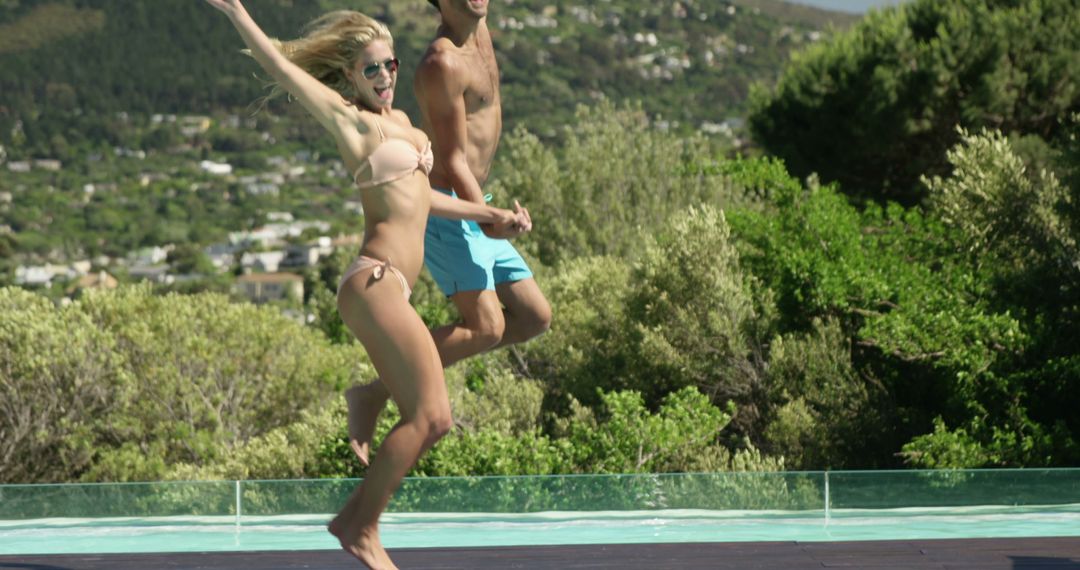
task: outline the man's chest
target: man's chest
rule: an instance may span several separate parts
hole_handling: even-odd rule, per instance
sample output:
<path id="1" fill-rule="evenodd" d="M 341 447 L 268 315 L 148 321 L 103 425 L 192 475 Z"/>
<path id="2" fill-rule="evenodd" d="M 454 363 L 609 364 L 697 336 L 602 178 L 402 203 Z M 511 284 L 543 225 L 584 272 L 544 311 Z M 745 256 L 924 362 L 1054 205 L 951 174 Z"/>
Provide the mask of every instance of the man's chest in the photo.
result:
<path id="1" fill-rule="evenodd" d="M 475 110 L 497 105 L 499 101 L 499 74 L 497 65 L 493 56 L 476 58 L 467 66 L 468 76 L 465 93 L 466 103 L 471 110 Z"/>

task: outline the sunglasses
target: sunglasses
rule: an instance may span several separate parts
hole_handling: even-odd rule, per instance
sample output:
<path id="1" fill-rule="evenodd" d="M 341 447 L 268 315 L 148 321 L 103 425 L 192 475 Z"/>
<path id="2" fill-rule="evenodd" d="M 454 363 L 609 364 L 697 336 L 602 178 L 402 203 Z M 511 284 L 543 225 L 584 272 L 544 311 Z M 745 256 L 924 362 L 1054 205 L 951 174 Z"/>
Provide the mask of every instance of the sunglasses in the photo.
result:
<path id="1" fill-rule="evenodd" d="M 389 74 L 393 74 L 398 70 L 399 64 L 399 60 L 396 58 L 386 59 L 384 62 L 378 62 L 365 66 L 361 71 L 364 77 L 368 79 L 374 79 L 379 73 L 380 69 L 385 68 Z"/>

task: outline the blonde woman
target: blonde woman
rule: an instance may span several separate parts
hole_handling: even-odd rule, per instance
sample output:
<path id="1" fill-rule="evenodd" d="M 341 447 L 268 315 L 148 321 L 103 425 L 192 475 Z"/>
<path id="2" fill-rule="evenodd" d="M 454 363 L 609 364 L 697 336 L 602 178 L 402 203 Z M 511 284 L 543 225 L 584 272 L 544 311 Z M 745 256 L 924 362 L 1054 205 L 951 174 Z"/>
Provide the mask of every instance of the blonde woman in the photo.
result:
<path id="1" fill-rule="evenodd" d="M 395 489 L 422 453 L 452 428 L 451 413 L 439 356 L 428 329 L 408 302 L 410 290 L 422 267 L 424 230 L 429 214 L 493 224 L 509 237 L 529 230 L 532 222 L 520 207 L 514 212 L 458 200 L 432 191 L 427 177 L 432 161 L 430 143 L 422 131 L 413 128 L 403 112 L 392 110 L 398 63 L 394 56 L 391 35 L 384 25 L 358 12 L 332 12 L 312 22 L 303 38 L 282 44 L 268 38 L 251 18 L 239 0 L 205 0 L 228 16 L 253 56 L 276 84 L 271 96 L 285 91 L 302 104 L 333 136 L 346 167 L 353 173 L 365 214 L 364 240 L 359 256 L 338 284 L 338 308 L 342 319 L 366 349 L 385 387 L 400 409 L 401 419 L 383 442 L 364 479 L 328 527 L 345 550 L 373 569 L 396 568 L 379 541 L 378 520 Z"/>

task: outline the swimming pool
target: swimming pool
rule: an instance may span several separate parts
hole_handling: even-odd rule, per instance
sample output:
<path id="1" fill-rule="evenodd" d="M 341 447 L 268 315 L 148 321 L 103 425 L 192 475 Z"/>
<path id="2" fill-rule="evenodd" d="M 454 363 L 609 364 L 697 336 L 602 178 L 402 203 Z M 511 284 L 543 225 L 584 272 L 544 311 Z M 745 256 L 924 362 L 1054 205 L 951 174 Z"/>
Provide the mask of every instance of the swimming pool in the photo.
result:
<path id="1" fill-rule="evenodd" d="M 409 479 L 382 520 L 383 541 L 388 548 L 699 542 L 899 540 L 904 539 L 1080 536 L 1080 470 L 1002 471 L 968 472 L 895 472 L 700 474 L 518 478 Z M 0 487 L 0 554 L 36 554 L 335 549 L 338 544 L 325 530 L 326 521 L 357 481 L 322 481 L 222 482 Z"/>
<path id="2" fill-rule="evenodd" d="M 487 514 L 389 514 L 382 519 L 383 542 L 388 548 L 694 542 L 793 541 L 833 541 L 1004 537 L 1080 536 L 1080 505 L 1036 509 L 1004 509 L 997 507 L 954 509 L 900 509 L 889 511 L 839 511 L 826 522 L 822 514 L 678 510 L 626 512 L 550 512 L 515 515 Z M 237 525 L 235 519 L 224 517 L 167 517 L 144 519 L 48 519 L 0 525 L 0 554 L 35 554 L 337 549 L 336 541 L 324 530 L 330 515 L 289 515 L 246 519 Z"/>

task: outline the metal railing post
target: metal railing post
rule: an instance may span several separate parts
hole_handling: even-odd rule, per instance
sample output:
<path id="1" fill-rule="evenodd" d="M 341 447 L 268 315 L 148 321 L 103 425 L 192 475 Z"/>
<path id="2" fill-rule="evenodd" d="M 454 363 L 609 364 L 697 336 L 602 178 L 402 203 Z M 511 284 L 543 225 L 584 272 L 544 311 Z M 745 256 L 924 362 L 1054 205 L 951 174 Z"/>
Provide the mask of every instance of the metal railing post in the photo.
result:
<path id="1" fill-rule="evenodd" d="M 824 474 L 824 509 L 826 525 L 830 522 L 830 485 L 829 472 L 827 469 Z"/>

